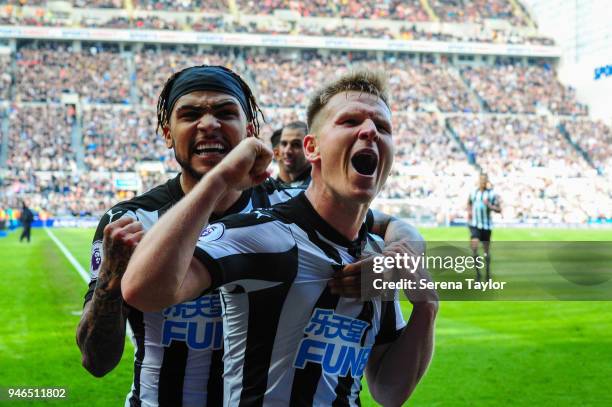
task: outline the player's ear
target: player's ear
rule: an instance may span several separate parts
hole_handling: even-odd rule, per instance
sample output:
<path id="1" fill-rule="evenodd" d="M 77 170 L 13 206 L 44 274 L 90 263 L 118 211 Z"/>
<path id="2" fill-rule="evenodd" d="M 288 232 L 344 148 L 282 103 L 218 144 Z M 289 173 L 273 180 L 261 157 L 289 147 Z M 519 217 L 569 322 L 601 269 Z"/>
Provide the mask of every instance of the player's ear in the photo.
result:
<path id="1" fill-rule="evenodd" d="M 255 132 L 255 127 L 253 123 L 252 122 L 248 122 L 246 127 L 247 133 L 247 137 L 252 137 L 256 135 Z"/>
<path id="2" fill-rule="evenodd" d="M 304 137 L 303 144 L 305 156 L 310 163 L 314 162 L 319 160 L 319 141 L 315 134 L 308 134 Z"/>
<path id="3" fill-rule="evenodd" d="M 162 131 L 165 142 L 167 148 L 173 148 L 173 139 L 172 139 L 170 130 L 169 125 L 164 125 L 166 126 L 162 126 Z"/>

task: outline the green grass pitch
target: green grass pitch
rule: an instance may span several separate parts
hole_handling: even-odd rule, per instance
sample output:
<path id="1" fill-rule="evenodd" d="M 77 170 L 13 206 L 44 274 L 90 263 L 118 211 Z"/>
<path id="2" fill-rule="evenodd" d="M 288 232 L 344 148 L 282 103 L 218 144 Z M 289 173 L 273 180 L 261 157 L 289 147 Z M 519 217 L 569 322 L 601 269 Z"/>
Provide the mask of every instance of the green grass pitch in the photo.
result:
<path id="1" fill-rule="evenodd" d="M 407 405 L 415 406 L 612 406 L 612 395 L 609 390 L 612 374 L 612 302 L 535 302 L 442 302 L 437 322 L 436 345 L 433 363 Z M 81 277 L 43 230 L 35 228 L 31 245 L 18 243 L 18 231 L 0 239 L 0 329 L 0 405 L 121 406 L 131 383 L 133 348 L 128 343 L 121 364 L 103 379 L 92 378 L 80 365 L 80 355 L 75 343 L 75 333 L 86 285 Z M 612 231 L 596 230 L 565 230 L 516 229 L 495 231 L 494 240 L 612 240 Z M 87 270 L 90 253 L 91 229 L 54 229 L 55 234 Z M 69 398 L 64 400 L 8 401 L 6 397 L 7 387 L 65 387 Z M 435 228 L 422 231 L 427 240 L 464 240 L 468 236 L 464 228 Z M 365 390 L 362 395 L 362 406 L 375 405 Z M 410 305 L 406 303 L 404 311 L 409 314 Z"/>

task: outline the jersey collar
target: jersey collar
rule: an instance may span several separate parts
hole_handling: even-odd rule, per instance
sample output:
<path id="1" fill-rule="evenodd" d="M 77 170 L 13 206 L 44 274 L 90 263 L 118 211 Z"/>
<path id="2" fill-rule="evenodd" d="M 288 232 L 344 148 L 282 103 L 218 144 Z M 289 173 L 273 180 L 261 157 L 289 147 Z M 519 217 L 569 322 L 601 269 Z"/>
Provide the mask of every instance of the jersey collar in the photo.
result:
<path id="1" fill-rule="evenodd" d="M 243 191 L 237 201 L 233 204 L 223 213 L 218 215 L 213 213 L 210 218 L 210 222 L 216 221 L 228 215 L 240 213 L 247 207 L 254 189 L 250 188 Z"/>
<path id="2" fill-rule="evenodd" d="M 168 185 L 168 189 L 174 201 L 177 202 L 185 196 L 183 195 L 185 195 L 183 191 L 180 183 L 180 179 L 181 173 L 180 173 L 174 178 L 169 180 L 167 184 Z"/>
<path id="3" fill-rule="evenodd" d="M 359 249 L 366 240 L 368 231 L 365 221 L 361 227 L 357 239 L 352 241 L 348 239 L 323 219 L 313 207 L 303 191 L 292 200 L 297 208 L 295 216 L 296 223 L 312 228 L 328 240 L 341 246 L 351 249 Z"/>

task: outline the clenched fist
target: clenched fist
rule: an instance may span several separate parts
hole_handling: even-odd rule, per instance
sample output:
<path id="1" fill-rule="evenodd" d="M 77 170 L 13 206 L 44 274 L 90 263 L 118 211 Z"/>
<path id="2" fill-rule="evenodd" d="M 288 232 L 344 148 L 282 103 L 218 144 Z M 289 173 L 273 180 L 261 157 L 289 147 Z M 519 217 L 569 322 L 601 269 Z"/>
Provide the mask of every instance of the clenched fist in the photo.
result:
<path id="1" fill-rule="evenodd" d="M 253 137 L 249 137 L 238 144 L 217 166 L 213 171 L 217 172 L 230 188 L 241 190 L 247 189 L 264 181 L 269 175 L 267 169 L 272 159 L 273 154 L 271 149 L 258 139 Z"/>
<path id="2" fill-rule="evenodd" d="M 120 281 L 126 269 L 130 258 L 136 246 L 140 241 L 144 235 L 143 225 L 139 222 L 129 217 L 123 217 L 109 224 L 104 228 L 103 249 L 103 259 L 99 278 L 104 278 L 108 283 L 110 289 L 120 289 Z"/>

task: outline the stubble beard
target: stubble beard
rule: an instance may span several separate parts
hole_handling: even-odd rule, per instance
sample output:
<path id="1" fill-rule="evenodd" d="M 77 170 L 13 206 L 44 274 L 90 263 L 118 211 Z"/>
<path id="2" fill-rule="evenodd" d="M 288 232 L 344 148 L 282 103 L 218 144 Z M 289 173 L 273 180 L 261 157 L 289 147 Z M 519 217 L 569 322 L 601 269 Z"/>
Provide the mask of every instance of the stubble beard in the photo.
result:
<path id="1" fill-rule="evenodd" d="M 203 173 L 198 172 L 193 168 L 189 162 L 189 160 L 185 160 L 179 157 L 175 149 L 174 152 L 175 159 L 181 167 L 182 171 L 190 175 L 193 179 L 198 180 L 198 181 L 202 179 L 205 174 Z"/>

